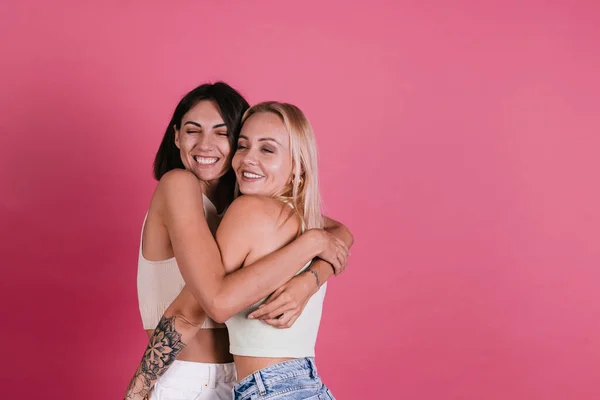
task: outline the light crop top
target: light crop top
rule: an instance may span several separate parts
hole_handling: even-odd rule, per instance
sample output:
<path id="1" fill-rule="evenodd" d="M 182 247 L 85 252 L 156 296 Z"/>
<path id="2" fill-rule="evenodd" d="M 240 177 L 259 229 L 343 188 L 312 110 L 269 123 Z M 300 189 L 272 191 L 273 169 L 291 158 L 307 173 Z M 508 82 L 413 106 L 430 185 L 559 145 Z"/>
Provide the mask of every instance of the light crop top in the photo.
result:
<path id="1" fill-rule="evenodd" d="M 265 298 L 238 313 L 225 322 L 228 329 L 230 342 L 230 353 L 234 355 L 256 357 L 287 358 L 296 358 L 313 357 L 319 327 L 322 313 L 322 309 L 327 286 L 326 282 L 309 300 L 305 308 L 292 327 L 285 329 L 275 328 L 259 320 L 251 320 L 246 317 L 255 310 L 267 299 Z M 310 265 L 312 261 L 304 266 L 298 273 L 304 272 Z"/>
<path id="2" fill-rule="evenodd" d="M 165 311 L 181 291 L 185 284 L 178 267 L 175 257 L 161 261 L 150 261 L 144 258 L 142 251 L 142 239 L 140 239 L 140 248 L 139 252 L 137 284 L 139 308 L 144 329 L 155 329 Z M 222 217 L 214 205 L 207 197 L 203 196 L 204 211 L 209 228 L 214 235 Z M 206 329 L 224 328 L 225 324 L 220 324 L 207 317 L 201 328 Z"/>

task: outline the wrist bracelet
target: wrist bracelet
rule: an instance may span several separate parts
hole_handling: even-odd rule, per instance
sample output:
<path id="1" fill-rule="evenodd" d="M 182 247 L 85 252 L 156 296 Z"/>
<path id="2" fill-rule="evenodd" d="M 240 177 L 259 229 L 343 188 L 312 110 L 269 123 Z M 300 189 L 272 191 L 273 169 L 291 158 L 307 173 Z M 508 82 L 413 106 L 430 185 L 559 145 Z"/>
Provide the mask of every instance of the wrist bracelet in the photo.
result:
<path id="1" fill-rule="evenodd" d="M 317 272 L 312 269 L 309 268 L 307 271 L 313 274 L 316 280 L 317 287 L 320 288 L 320 282 L 319 277 Z"/>

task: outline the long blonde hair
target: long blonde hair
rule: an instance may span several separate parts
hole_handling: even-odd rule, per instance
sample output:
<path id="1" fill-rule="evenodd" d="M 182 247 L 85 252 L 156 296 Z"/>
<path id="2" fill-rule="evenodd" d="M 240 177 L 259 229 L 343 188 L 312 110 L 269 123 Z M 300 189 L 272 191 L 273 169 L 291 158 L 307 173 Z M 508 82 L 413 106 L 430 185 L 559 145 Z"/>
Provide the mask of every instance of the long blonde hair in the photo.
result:
<path id="1" fill-rule="evenodd" d="M 299 108 L 291 104 L 271 101 L 256 104 L 248 109 L 242 117 L 242 125 L 251 115 L 263 112 L 269 112 L 278 116 L 284 124 L 289 135 L 290 141 L 290 150 L 292 161 L 292 176 L 290 181 L 279 197 L 292 204 L 302 221 L 305 229 L 320 228 L 324 226 L 318 182 L 318 158 L 315 138 L 313 130 L 307 118 Z"/>

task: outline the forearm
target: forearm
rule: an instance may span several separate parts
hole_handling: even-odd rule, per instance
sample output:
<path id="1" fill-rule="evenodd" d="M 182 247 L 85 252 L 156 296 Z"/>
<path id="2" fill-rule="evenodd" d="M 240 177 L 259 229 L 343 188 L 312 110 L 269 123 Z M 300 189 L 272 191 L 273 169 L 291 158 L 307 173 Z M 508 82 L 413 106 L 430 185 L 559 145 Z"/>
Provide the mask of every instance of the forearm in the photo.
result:
<path id="1" fill-rule="evenodd" d="M 128 387 L 124 398 L 128 400 L 140 400 L 145 399 L 158 379 L 162 376 L 197 332 L 200 327 L 189 324 L 185 319 L 175 316 L 169 317 L 163 316 L 150 339 L 140 363 Z"/>
<path id="2" fill-rule="evenodd" d="M 354 241 L 353 236 L 347 227 L 340 223 L 325 216 L 325 225 L 324 229 L 331 234 L 341 240 L 350 248 Z M 331 264 L 321 259 L 317 259 L 311 264 L 310 269 L 316 272 L 317 276 L 316 278 L 318 287 L 322 286 L 335 272 Z"/>
<path id="3" fill-rule="evenodd" d="M 125 399 L 143 399 L 150 391 L 156 382 L 166 371 L 175 360 L 187 344 L 191 341 L 201 328 L 206 316 L 187 287 L 186 286 L 166 310 L 150 338 L 142 359 L 128 387 Z"/>
<path id="4" fill-rule="evenodd" d="M 341 272 L 346 265 L 347 247 L 353 243 L 353 237 L 347 228 L 341 224 L 326 218 L 326 225 L 327 235 L 334 236 L 338 242 L 344 242 L 345 247 L 338 247 L 333 257 L 327 257 L 315 259 L 307 270 L 292 279 L 273 293 L 264 305 L 250 314 L 248 318 L 253 319 L 257 318 L 276 328 L 288 328 L 293 325 L 311 297 L 318 292 L 321 286 L 336 272 Z M 325 253 L 318 255 L 322 257 Z"/>
<path id="5" fill-rule="evenodd" d="M 309 268 L 310 270 L 315 271 L 316 275 L 315 280 L 315 293 L 328 279 L 334 275 L 334 270 L 331 264 L 323 260 L 319 259 L 315 259 L 311 264 Z M 307 271 L 306 273 L 312 273 Z"/>
<path id="6" fill-rule="evenodd" d="M 270 254 L 251 264 L 245 266 L 228 275 L 225 275 L 222 260 L 207 255 L 203 263 L 213 262 L 220 264 L 220 268 L 214 268 L 212 273 L 207 273 L 200 267 L 194 268 L 198 260 L 193 260 L 178 248 L 174 247 L 175 256 L 178 261 L 184 279 L 191 293 L 207 315 L 217 322 L 223 322 L 238 312 L 270 294 L 294 276 L 302 267 L 316 256 L 321 250 L 322 243 L 319 242 L 318 235 L 311 235 L 307 233 L 288 245 Z"/>
<path id="7" fill-rule="evenodd" d="M 213 300 L 211 309 L 204 310 L 218 322 L 225 321 L 238 312 L 250 305 L 267 296 L 284 284 L 290 279 L 320 252 L 321 243 L 314 237 L 308 234 L 304 234 L 293 242 L 286 246 L 226 276 Z"/>

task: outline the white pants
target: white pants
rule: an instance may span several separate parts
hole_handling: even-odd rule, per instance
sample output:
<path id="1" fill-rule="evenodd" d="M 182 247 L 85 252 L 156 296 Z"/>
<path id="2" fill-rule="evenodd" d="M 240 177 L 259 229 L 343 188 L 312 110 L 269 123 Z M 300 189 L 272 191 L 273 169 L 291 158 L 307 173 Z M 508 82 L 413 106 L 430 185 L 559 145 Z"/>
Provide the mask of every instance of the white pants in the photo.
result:
<path id="1" fill-rule="evenodd" d="M 193 362 L 176 360 L 160 379 L 156 383 L 150 397 L 150 400 L 233 400 L 233 394 L 232 390 L 236 380 L 236 372 L 234 363 L 220 364 L 214 364 Z"/>

